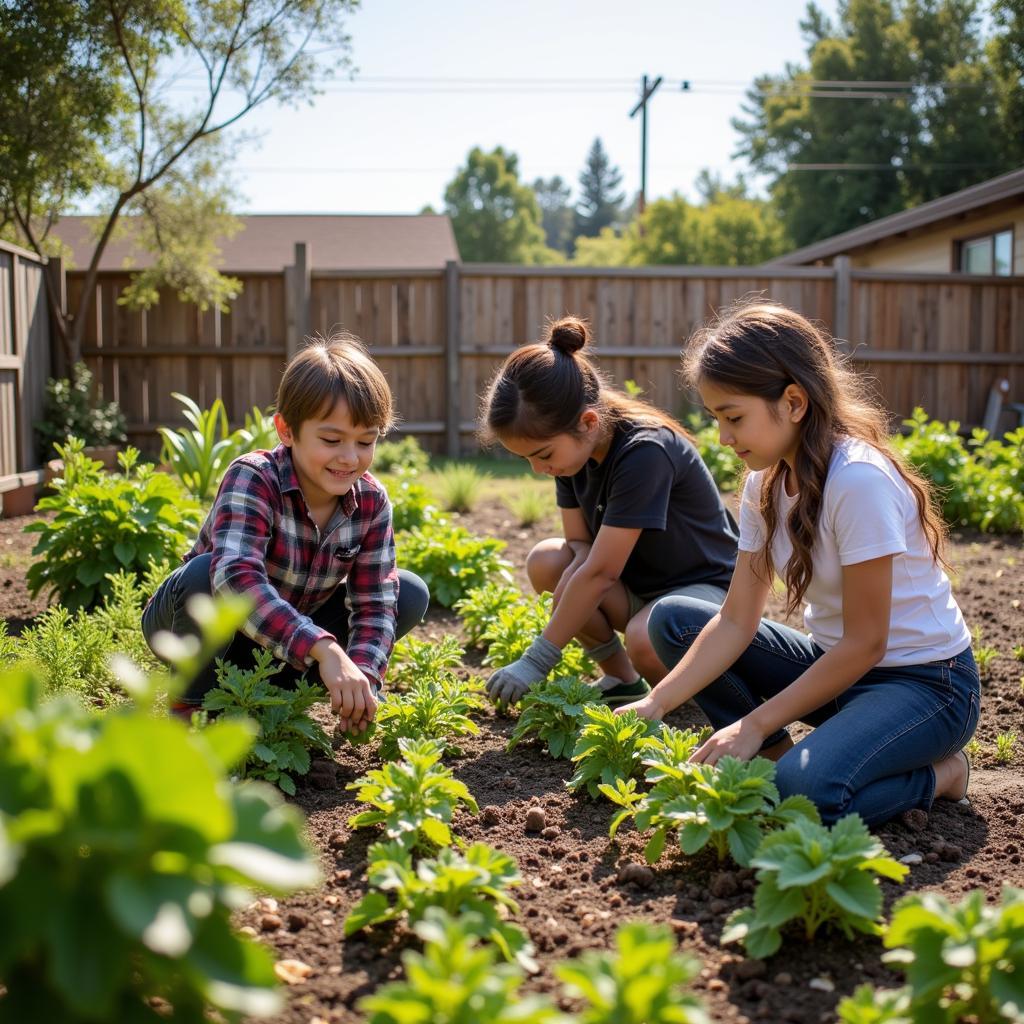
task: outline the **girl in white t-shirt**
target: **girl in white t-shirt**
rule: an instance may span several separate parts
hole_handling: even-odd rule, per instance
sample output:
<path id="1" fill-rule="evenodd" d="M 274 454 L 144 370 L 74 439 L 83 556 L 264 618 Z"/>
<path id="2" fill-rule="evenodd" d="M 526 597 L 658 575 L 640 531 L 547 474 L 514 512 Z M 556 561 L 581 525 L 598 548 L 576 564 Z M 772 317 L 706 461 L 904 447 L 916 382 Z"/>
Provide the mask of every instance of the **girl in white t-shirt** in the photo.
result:
<path id="1" fill-rule="evenodd" d="M 735 449 L 749 469 L 741 499 L 739 558 L 727 597 L 721 609 L 689 597 L 666 598 L 657 605 L 648 624 L 652 643 L 669 672 L 647 697 L 625 707 L 655 719 L 693 697 L 717 730 L 693 755 L 694 760 L 712 764 L 725 754 L 748 759 L 759 753 L 777 760 L 780 793 L 809 795 L 829 823 L 854 810 L 872 825 L 911 808 L 929 809 L 934 798 L 964 799 L 970 767 L 963 749 L 978 722 L 980 687 L 968 630 L 951 591 L 942 556 L 944 530 L 925 481 L 894 452 L 887 440 L 887 418 L 856 376 L 840 362 L 832 344 L 803 315 L 765 301 L 742 307 L 694 336 L 685 359 L 685 373 L 720 426 L 721 441 Z M 807 634 L 761 618 L 775 573 L 786 583 L 789 612 L 803 605 Z M 785 727 L 799 720 L 816 727 L 795 747 Z"/>

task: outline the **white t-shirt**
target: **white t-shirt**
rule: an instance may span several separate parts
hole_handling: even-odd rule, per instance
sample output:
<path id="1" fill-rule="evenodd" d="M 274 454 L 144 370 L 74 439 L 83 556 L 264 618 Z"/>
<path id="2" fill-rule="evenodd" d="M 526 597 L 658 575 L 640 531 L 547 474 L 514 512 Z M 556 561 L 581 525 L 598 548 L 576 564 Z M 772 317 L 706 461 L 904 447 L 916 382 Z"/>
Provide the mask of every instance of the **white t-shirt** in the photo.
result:
<path id="1" fill-rule="evenodd" d="M 886 651 L 878 665 L 884 667 L 926 663 L 953 657 L 969 645 L 972 639 L 952 593 L 949 579 L 934 559 L 920 520 L 914 495 L 893 464 L 870 444 L 847 438 L 836 443 L 830 461 L 812 556 L 812 577 L 805 595 L 804 623 L 814 642 L 827 651 L 843 637 L 842 596 L 842 567 L 888 555 L 894 555 L 891 614 Z M 766 526 L 758 506 L 765 470 L 748 474 L 741 501 L 739 549 L 755 553 L 763 548 Z M 780 575 L 793 552 L 786 521 L 798 497 L 787 495 L 781 479 L 775 495 L 778 523 L 772 545 L 773 562 Z"/>

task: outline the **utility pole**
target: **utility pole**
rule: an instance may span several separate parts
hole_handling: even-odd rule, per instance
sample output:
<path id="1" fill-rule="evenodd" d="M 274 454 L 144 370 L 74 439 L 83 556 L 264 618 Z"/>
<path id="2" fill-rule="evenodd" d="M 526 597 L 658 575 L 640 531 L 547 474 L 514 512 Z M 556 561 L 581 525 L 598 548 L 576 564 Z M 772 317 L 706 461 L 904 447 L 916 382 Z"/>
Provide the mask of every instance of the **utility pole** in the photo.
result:
<path id="1" fill-rule="evenodd" d="M 662 82 L 662 76 L 658 76 L 651 84 L 646 73 L 642 79 L 642 91 L 641 98 L 628 115 L 632 118 L 639 112 L 641 113 L 641 184 L 638 207 L 638 214 L 642 215 L 645 209 L 646 201 L 647 159 L 647 103 Z"/>

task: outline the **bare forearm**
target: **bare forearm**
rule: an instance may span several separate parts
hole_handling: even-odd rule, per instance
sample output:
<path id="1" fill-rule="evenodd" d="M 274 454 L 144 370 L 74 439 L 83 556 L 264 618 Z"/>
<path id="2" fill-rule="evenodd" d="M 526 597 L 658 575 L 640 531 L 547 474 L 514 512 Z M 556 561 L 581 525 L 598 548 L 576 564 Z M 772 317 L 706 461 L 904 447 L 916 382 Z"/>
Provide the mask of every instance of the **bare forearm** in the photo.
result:
<path id="1" fill-rule="evenodd" d="M 561 594 L 560 598 L 547 627 L 543 630 L 543 636 L 558 647 L 563 648 L 582 630 L 609 589 L 615 584 L 615 580 L 606 576 L 589 572 L 584 564 L 572 575 Z"/>
<path id="2" fill-rule="evenodd" d="M 819 708 L 843 692 L 875 666 L 884 652 L 852 639 L 844 637 L 793 682 L 776 696 L 765 702 L 747 716 L 766 737 L 781 728 L 787 726 Z"/>
<path id="3" fill-rule="evenodd" d="M 674 709 L 697 694 L 729 668 L 748 647 L 753 637 L 753 632 L 719 613 L 710 620 L 678 663 L 653 690 L 650 696 L 662 715 Z"/>

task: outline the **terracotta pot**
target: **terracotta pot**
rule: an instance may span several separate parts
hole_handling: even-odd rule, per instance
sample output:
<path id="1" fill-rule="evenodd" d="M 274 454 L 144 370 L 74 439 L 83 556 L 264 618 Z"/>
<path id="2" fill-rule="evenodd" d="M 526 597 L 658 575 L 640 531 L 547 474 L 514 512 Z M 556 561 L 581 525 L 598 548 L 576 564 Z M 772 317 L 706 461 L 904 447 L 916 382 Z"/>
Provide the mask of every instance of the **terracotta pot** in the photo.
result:
<path id="1" fill-rule="evenodd" d="M 23 472 L 0 478 L 0 502 L 3 518 L 28 515 L 34 510 L 39 490 L 45 479 L 45 470 Z"/>
<path id="2" fill-rule="evenodd" d="M 120 467 L 117 458 L 120 448 L 115 445 L 109 445 L 105 446 L 86 446 L 83 451 L 85 455 L 101 462 L 106 470 L 110 472 L 118 471 Z"/>

